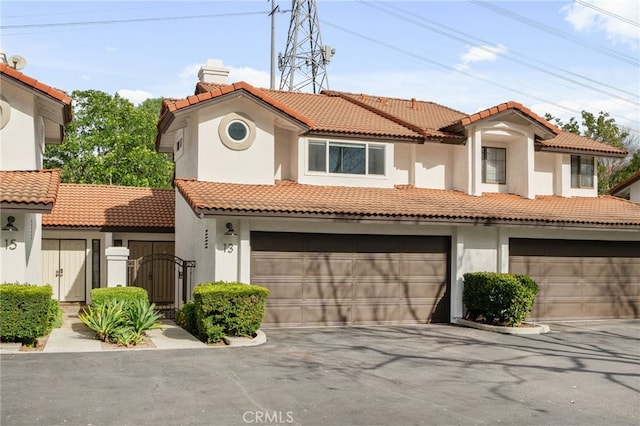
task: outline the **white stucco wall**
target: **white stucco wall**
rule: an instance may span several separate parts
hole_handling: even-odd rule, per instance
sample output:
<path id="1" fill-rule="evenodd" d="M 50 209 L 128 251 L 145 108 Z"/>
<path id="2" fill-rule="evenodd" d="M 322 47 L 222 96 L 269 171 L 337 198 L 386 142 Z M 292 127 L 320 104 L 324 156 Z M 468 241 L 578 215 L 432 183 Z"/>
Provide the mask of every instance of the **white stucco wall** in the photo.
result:
<path id="1" fill-rule="evenodd" d="M 553 195 L 555 190 L 555 179 L 554 179 L 556 167 L 556 158 L 559 154 L 540 152 L 536 152 L 534 156 L 534 169 L 535 167 L 533 183 L 534 185 L 533 190 L 536 195 Z"/>
<path id="2" fill-rule="evenodd" d="M 1 216 L 2 226 L 6 226 L 8 216 L 15 217 L 14 225 L 19 231 L 0 231 L 1 252 L 0 259 L 0 282 L 7 283 L 18 283 L 41 284 L 42 279 L 41 272 L 42 259 L 41 254 L 41 218 L 39 214 L 4 211 Z"/>
<path id="3" fill-rule="evenodd" d="M 453 161 L 452 156 L 454 146 L 434 143 L 427 143 L 416 146 L 415 165 L 415 186 L 420 188 L 443 189 L 452 189 Z"/>
<path id="4" fill-rule="evenodd" d="M 239 98 L 214 106 L 204 108 L 199 111 L 198 138 L 198 153 L 197 180 L 202 181 L 253 184 L 274 184 L 274 160 L 275 156 L 273 115 L 263 108 L 245 98 Z M 222 120 L 227 114 L 242 112 L 242 113 L 255 123 L 256 136 L 251 146 L 243 150 L 233 150 L 223 144 L 219 135 L 219 127 Z"/>
<path id="5" fill-rule="evenodd" d="M 639 202 L 640 202 L 640 181 L 636 181 L 635 183 L 630 186 L 630 201 Z"/>
<path id="6" fill-rule="evenodd" d="M 38 123 L 39 119 L 36 109 L 35 97 L 23 89 L 3 79 L 2 84 L 2 96 L 8 101 L 11 106 L 10 120 L 0 132 L 0 170 L 33 170 L 41 168 L 41 151 L 44 147 L 39 144 L 42 139 L 38 137 L 39 129 Z"/>

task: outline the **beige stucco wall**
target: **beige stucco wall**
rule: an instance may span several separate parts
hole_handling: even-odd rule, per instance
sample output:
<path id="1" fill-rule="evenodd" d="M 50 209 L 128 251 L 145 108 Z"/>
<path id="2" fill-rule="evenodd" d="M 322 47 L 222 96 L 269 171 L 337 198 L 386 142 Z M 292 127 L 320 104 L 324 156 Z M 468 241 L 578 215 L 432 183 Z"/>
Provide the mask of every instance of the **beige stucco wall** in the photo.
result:
<path id="1" fill-rule="evenodd" d="M 0 132 L 0 170 L 31 170 L 40 169 L 42 164 L 42 152 L 43 146 L 39 142 L 44 140 L 39 136 L 41 132 L 38 125 L 39 119 L 37 114 L 35 98 L 32 94 L 3 79 L 2 84 L 2 96 L 8 101 L 11 106 L 10 120 Z"/>

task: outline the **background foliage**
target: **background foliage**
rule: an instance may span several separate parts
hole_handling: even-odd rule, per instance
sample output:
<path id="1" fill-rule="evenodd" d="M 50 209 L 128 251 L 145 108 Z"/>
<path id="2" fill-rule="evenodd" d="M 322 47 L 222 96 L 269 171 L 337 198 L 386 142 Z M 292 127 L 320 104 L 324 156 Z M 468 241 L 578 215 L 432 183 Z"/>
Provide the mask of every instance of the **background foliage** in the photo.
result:
<path id="1" fill-rule="evenodd" d="M 45 153 L 44 166 L 49 169 L 60 169 L 63 183 L 106 184 L 160 188 L 171 188 L 174 166 L 171 158 L 165 154 L 155 152 L 156 127 L 162 100 L 159 98 L 147 100 L 135 107 L 130 101 L 116 94 L 112 95 L 96 90 L 86 90 L 72 92 L 73 106 L 73 121 L 67 125 L 65 141 L 59 145 L 48 145 Z"/>

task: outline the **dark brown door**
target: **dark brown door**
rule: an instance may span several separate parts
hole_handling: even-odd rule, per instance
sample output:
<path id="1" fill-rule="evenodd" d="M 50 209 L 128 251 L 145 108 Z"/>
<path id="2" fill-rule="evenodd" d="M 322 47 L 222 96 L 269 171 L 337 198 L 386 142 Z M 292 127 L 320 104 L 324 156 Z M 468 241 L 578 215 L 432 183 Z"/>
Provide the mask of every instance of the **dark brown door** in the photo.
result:
<path id="1" fill-rule="evenodd" d="M 449 321 L 449 276 L 448 269 L 449 237 L 384 236 L 251 232 L 251 283 L 269 288 L 271 292 L 267 302 L 267 311 L 264 325 L 292 326 L 362 324 L 398 324 L 444 322 Z"/>
<path id="2" fill-rule="evenodd" d="M 540 285 L 540 292 L 536 299 L 531 317 L 537 320 L 575 320 L 640 318 L 640 242 L 532 239 L 510 239 L 510 272 L 530 275 Z"/>
<path id="3" fill-rule="evenodd" d="M 175 297 L 175 284 L 176 264 L 173 259 L 174 251 L 174 242 L 129 241 L 130 259 L 146 259 L 140 263 L 139 268 L 131 285 L 145 288 L 148 292 L 150 301 L 158 305 L 173 304 Z"/>

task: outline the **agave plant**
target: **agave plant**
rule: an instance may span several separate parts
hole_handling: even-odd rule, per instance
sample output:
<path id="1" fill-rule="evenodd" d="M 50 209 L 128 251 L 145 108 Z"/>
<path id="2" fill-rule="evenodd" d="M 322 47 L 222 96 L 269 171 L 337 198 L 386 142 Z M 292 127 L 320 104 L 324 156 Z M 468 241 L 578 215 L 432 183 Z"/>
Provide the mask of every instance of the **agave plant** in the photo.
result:
<path id="1" fill-rule="evenodd" d="M 156 311 L 156 304 L 150 304 L 146 301 L 138 299 L 128 305 L 127 310 L 127 324 L 133 331 L 139 335 L 143 335 L 146 331 L 160 327 L 158 320 L 162 318 L 162 314 Z"/>
<path id="2" fill-rule="evenodd" d="M 96 305 L 95 307 L 89 306 L 84 312 L 79 314 L 79 319 L 92 330 L 96 332 L 97 338 L 102 341 L 107 341 L 113 335 L 114 331 L 123 325 L 126 321 L 126 313 L 123 301 L 118 301 Z"/>

